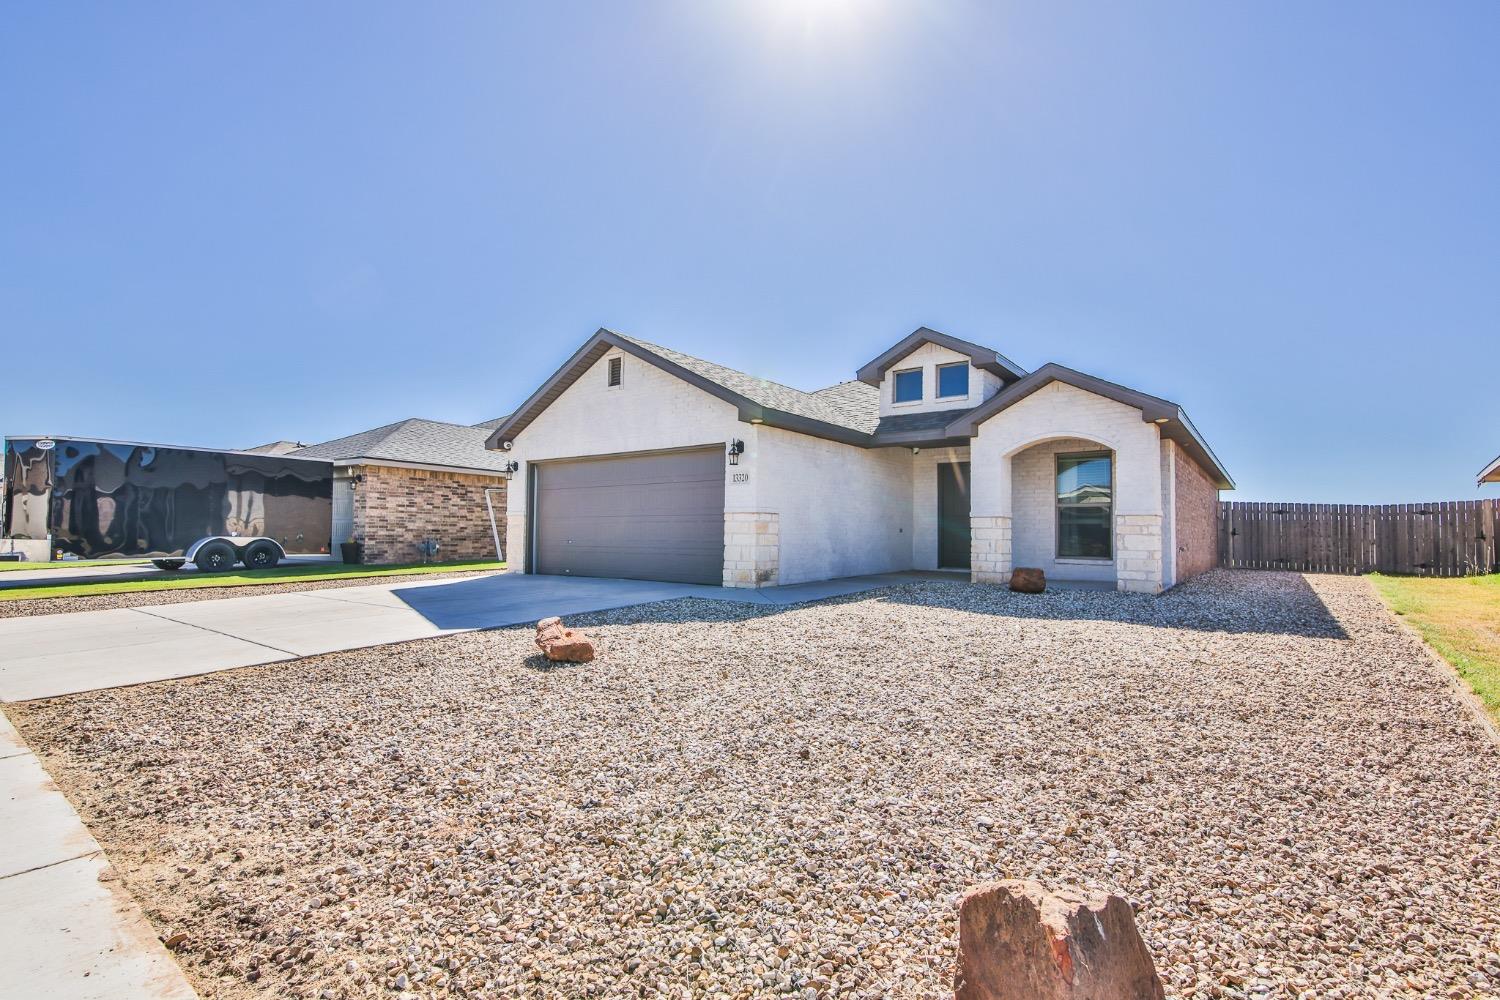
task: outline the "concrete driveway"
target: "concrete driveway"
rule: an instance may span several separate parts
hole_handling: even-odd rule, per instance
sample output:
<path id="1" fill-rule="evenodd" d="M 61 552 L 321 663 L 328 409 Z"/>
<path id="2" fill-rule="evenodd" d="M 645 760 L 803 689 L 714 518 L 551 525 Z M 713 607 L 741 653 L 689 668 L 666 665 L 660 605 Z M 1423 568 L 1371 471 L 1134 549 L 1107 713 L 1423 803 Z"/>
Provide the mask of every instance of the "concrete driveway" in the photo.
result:
<path id="1" fill-rule="evenodd" d="M 530 623 L 550 615 L 569 615 L 685 597 L 776 605 L 785 605 L 870 590 L 936 574 L 898 573 L 754 590 L 623 580 L 505 574 L 451 581 L 385 584 L 64 614 L 0 619 L 0 702 L 22 701 L 108 687 L 123 686 L 452 633 Z"/>

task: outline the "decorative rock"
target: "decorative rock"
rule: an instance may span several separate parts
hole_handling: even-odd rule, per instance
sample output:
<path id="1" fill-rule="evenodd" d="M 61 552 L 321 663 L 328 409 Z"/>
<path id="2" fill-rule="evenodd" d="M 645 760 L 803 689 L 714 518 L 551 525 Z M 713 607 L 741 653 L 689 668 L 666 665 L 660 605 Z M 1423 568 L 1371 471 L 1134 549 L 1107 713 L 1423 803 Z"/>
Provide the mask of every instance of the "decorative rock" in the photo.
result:
<path id="1" fill-rule="evenodd" d="M 1030 568 L 1022 567 L 1013 570 L 1009 584 L 1009 589 L 1015 592 L 1026 593 L 1042 593 L 1046 587 L 1046 580 L 1044 571 L 1039 568 Z"/>
<path id="2" fill-rule="evenodd" d="M 959 951 L 954 1000 L 1009 1000 L 1023 997 L 1029 1000 L 1161 1000 L 1165 994 L 1150 956 L 1136 926 L 1133 911 L 1123 897 L 1064 888 L 1053 894 L 1031 880 L 1005 880 L 982 884 L 966 894 L 959 906 Z"/>
<path id="3" fill-rule="evenodd" d="M 549 617 L 538 622 L 535 643 L 549 661 L 584 663 L 590 662 L 596 657 L 596 649 L 592 640 L 582 633 L 565 627 L 559 617 Z"/>

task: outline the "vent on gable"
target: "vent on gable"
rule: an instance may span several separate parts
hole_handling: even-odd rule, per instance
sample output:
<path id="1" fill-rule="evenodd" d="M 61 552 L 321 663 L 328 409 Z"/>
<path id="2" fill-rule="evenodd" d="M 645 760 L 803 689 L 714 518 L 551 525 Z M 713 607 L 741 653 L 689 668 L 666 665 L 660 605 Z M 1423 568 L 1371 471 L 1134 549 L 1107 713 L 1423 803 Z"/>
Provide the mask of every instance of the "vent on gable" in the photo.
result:
<path id="1" fill-rule="evenodd" d="M 611 357 L 608 363 L 608 378 L 607 383 L 609 387 L 615 387 L 621 385 L 622 357 Z"/>

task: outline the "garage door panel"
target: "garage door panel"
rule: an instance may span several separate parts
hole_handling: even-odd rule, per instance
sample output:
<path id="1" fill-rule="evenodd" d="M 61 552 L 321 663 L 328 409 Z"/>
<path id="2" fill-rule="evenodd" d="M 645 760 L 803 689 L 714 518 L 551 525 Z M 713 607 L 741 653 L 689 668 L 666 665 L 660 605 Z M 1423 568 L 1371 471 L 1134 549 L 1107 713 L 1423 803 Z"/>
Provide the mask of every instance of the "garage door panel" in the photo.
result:
<path id="1" fill-rule="evenodd" d="M 645 579 L 717 584 L 722 580 L 724 479 L 722 449 L 717 448 L 541 464 L 537 467 L 536 518 L 536 566 L 539 573 Z"/>

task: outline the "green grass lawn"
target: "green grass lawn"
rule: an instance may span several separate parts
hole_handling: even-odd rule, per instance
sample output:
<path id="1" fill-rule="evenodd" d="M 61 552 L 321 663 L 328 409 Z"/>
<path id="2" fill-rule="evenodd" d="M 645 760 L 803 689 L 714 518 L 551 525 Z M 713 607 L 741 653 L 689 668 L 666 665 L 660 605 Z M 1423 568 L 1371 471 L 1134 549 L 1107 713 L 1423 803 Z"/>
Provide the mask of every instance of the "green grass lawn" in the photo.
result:
<path id="1" fill-rule="evenodd" d="M 24 570 L 50 570 L 73 569 L 84 567 L 107 566 L 150 566 L 149 560 L 127 558 L 123 559 L 109 559 L 62 561 L 24 561 L 18 562 L 0 561 L 0 572 Z"/>
<path id="2" fill-rule="evenodd" d="M 378 565 L 353 565 L 337 564 L 286 566 L 252 572 L 234 571 L 214 574 L 191 572 L 186 575 L 162 574 L 158 577 L 142 580 L 84 582 L 64 585 L 39 584 L 0 589 L 0 601 L 8 601 L 188 589 L 246 587 L 280 583 L 331 580 L 357 580 L 371 577 L 416 575 L 505 569 L 505 564 L 491 560 L 418 564 Z"/>
<path id="3" fill-rule="evenodd" d="M 1384 576 L 1372 575 L 1373 584 L 1392 610 L 1414 626 L 1428 643 L 1455 668 L 1483 702 L 1491 717 L 1500 723 L 1500 574 L 1461 578 L 1431 578 Z"/>

